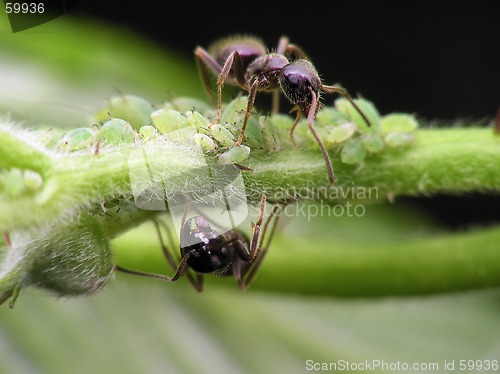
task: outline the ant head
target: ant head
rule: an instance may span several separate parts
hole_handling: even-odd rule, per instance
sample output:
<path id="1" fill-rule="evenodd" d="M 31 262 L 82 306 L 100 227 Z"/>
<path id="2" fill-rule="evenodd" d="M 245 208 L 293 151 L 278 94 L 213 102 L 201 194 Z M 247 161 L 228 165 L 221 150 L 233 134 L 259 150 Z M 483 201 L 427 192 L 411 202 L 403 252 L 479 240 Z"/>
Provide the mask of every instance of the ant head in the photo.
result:
<path id="1" fill-rule="evenodd" d="M 281 69 L 281 73 L 279 83 L 282 91 L 290 102 L 298 106 L 303 113 L 307 116 L 311 107 L 312 99 L 311 90 L 316 93 L 316 97 L 319 98 L 322 84 L 318 74 L 314 66 L 308 61 L 304 59 L 299 59 L 290 63 Z"/>
<path id="2" fill-rule="evenodd" d="M 218 236 L 218 237 L 210 239 L 208 243 L 202 244 L 191 250 L 190 256 L 187 262 L 189 267 L 196 272 L 201 273 L 223 273 L 230 265 L 232 257 L 231 252 L 227 247 L 227 243 L 222 236 Z"/>

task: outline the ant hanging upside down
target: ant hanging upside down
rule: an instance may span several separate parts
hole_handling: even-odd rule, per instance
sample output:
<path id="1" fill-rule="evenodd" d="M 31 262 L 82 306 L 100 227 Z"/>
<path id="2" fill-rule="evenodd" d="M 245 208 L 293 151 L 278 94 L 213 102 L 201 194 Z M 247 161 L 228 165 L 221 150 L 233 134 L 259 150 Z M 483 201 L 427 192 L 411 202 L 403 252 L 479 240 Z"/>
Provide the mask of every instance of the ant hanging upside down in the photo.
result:
<path id="1" fill-rule="evenodd" d="M 332 94 L 336 93 L 346 98 L 360 114 L 369 127 L 371 123 L 343 87 L 323 85 L 315 68 L 301 48 L 290 43 L 286 37 L 281 37 L 276 52 L 269 53 L 262 42 L 257 38 L 246 36 L 236 36 L 223 39 L 213 44 L 207 51 L 201 47 L 196 47 L 195 54 L 205 87 L 213 101 L 213 94 L 210 86 L 209 71 L 218 76 L 217 85 L 217 112 L 209 127 L 219 122 L 222 110 L 222 89 L 225 82 L 240 87 L 248 92 L 248 101 L 243 124 L 236 145 L 241 145 L 244 138 L 245 129 L 252 110 L 257 92 L 262 91 L 273 92 L 273 112 L 277 112 L 280 92 L 298 109 L 296 118 L 290 130 L 291 141 L 294 145 L 293 132 L 302 115 L 306 116 L 309 129 L 320 147 L 327 166 L 330 184 L 334 185 L 334 174 L 331 161 L 323 143 L 314 129 L 314 119 L 320 105 L 320 93 Z M 290 61 L 291 56 L 297 58 Z"/>
<path id="2" fill-rule="evenodd" d="M 154 278 L 172 282 L 177 281 L 181 275 L 186 274 L 194 287 L 201 292 L 203 288 L 203 274 L 211 274 L 225 276 L 233 275 L 240 289 L 245 289 L 253 279 L 267 253 L 277 222 L 277 207 L 276 205 L 263 225 L 263 220 L 266 197 L 262 195 L 260 206 L 259 216 L 256 223 L 252 225 L 252 235 L 250 241 L 240 232 L 233 229 L 219 235 L 214 231 L 207 220 L 200 215 L 194 216 L 182 222 L 180 236 L 180 260 L 178 261 L 165 245 L 161 236 L 158 222 L 154 220 L 163 252 L 167 261 L 175 273 L 172 277 L 158 274 L 142 272 L 125 268 L 115 265 L 115 270 L 139 276 Z M 270 231 L 267 240 L 268 229 Z"/>

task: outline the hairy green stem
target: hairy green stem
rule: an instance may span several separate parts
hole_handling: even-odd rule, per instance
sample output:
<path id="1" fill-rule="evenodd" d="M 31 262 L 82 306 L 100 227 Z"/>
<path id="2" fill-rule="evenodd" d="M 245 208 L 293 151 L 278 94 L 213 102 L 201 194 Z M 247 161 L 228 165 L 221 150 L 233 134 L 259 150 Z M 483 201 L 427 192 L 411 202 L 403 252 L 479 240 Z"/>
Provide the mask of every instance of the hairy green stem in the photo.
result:
<path id="1" fill-rule="evenodd" d="M 361 166 L 345 165 L 335 155 L 331 154 L 338 183 L 324 195 L 314 194 L 314 189 L 322 187 L 323 192 L 327 181 L 325 164 L 318 150 L 284 151 L 269 156 L 250 165 L 256 171 L 245 174 L 247 188 L 251 189 L 260 187 L 266 190 L 268 196 L 272 201 L 274 193 L 278 199 L 289 190 L 291 194 L 296 190 L 306 191 L 312 189 L 310 195 L 320 197 L 325 200 L 340 200 L 357 197 L 348 187 L 362 187 L 366 190 L 374 186 L 377 190 L 379 198 L 384 198 L 388 195 L 403 196 L 431 195 L 440 193 L 449 194 L 458 194 L 472 192 L 490 192 L 496 194 L 500 192 L 500 139 L 493 136 L 491 130 L 486 128 L 464 128 L 460 129 L 418 129 L 416 140 L 413 144 L 403 149 L 389 150 L 380 154 L 367 157 Z M 377 193 L 372 193 L 370 197 L 377 197 Z M 365 195 L 362 199 L 369 199 Z"/>
<path id="2" fill-rule="evenodd" d="M 246 189 L 251 201 L 257 202 L 262 192 L 266 193 L 270 202 L 294 199 L 321 199 L 325 202 L 338 202 L 355 199 L 383 199 L 387 197 L 429 195 L 440 193 L 455 194 L 474 192 L 500 193 L 500 142 L 488 128 L 462 128 L 458 129 L 418 129 L 416 141 L 405 148 L 389 149 L 379 154 L 367 157 L 362 165 L 347 165 L 340 162 L 337 154 L 331 153 L 338 183 L 333 189 L 329 187 L 325 163 L 319 149 L 291 149 L 264 155 L 257 154 L 249 159 L 246 164 L 253 171 L 242 171 Z M 130 171 L 146 161 L 149 168 L 155 172 L 155 177 L 149 182 L 162 181 L 167 192 L 195 192 L 205 187 L 205 180 L 196 177 L 207 162 L 189 147 L 157 143 L 134 145 L 124 145 L 102 151 L 97 155 L 91 152 L 63 155 L 40 151 L 30 144 L 22 144 L 18 137 L 6 136 L 2 128 L 0 152 L 0 165 L 37 170 L 44 178 L 43 187 L 33 196 L 22 196 L 17 198 L 1 197 L 0 228 L 6 231 L 16 228 L 25 228 L 56 220 L 90 205 L 118 197 L 132 198 Z"/>

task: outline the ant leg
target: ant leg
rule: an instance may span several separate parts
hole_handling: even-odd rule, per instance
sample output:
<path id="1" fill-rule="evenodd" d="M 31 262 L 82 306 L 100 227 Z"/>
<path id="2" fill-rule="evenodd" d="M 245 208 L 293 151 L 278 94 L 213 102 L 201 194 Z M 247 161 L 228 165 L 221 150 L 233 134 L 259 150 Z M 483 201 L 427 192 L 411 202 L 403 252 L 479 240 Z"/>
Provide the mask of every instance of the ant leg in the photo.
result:
<path id="1" fill-rule="evenodd" d="M 329 94 L 336 93 L 346 98 L 355 109 L 361 116 L 366 123 L 368 127 L 372 126 L 369 120 L 359 107 L 354 101 L 347 91 L 347 90 L 341 87 L 333 86 L 329 86 L 323 85 L 321 88 L 322 91 Z"/>
<path id="2" fill-rule="evenodd" d="M 289 45 L 289 41 L 288 37 L 284 36 L 282 36 L 279 40 L 276 52 L 278 54 L 285 55 L 286 53 L 286 51 Z"/>
<path id="3" fill-rule="evenodd" d="M 262 194 L 260 205 L 259 217 L 256 223 L 252 225 L 252 236 L 250 244 L 250 255 L 252 260 L 254 259 L 257 253 L 258 245 L 259 245 L 260 229 L 263 219 L 264 211 L 266 200 L 266 195 Z"/>
<path id="4" fill-rule="evenodd" d="M 125 268 L 118 265 L 114 265 L 114 270 L 129 274 L 138 276 L 151 278 L 163 280 L 171 282 L 174 282 L 173 278 L 163 275 L 138 271 Z"/>
<path id="5" fill-rule="evenodd" d="M 317 106 L 317 97 L 315 93 L 312 88 L 309 88 L 311 95 L 312 99 L 310 108 L 307 117 L 308 125 L 309 129 L 320 147 L 327 166 L 328 174 L 331 186 L 333 186 L 335 182 L 334 175 L 333 167 L 330 158 L 326 149 L 323 143 L 319 137 L 314 129 L 314 117 L 316 112 Z"/>
<path id="6" fill-rule="evenodd" d="M 276 53 L 281 54 L 286 56 L 287 58 L 292 56 L 298 59 L 302 58 L 309 59 L 309 57 L 301 48 L 294 44 L 289 44 L 289 40 L 286 36 L 282 36 L 279 41 Z"/>
<path id="7" fill-rule="evenodd" d="M 251 262 L 255 259 L 258 254 L 259 242 L 260 234 L 260 230 L 263 219 L 264 211 L 266 200 L 266 196 L 263 194 L 261 198 L 260 208 L 259 212 L 259 216 L 255 224 L 252 223 L 252 235 L 249 246 L 245 245 L 239 245 L 239 239 L 244 238 L 241 234 L 233 230 L 231 233 L 230 238 L 225 244 L 233 243 L 237 257 L 237 258 L 246 262 Z"/>
<path id="8" fill-rule="evenodd" d="M 234 63 L 235 76 L 238 83 L 242 88 L 246 89 L 246 85 L 244 81 L 244 77 L 242 64 L 239 53 L 237 51 L 233 51 L 228 57 L 225 63 L 220 72 L 217 82 L 217 112 L 215 117 L 209 126 L 209 128 L 218 122 L 220 118 L 222 110 L 222 91 L 224 84 L 227 79 L 232 68 Z"/>
<path id="9" fill-rule="evenodd" d="M 155 226 L 160 243 L 161 248 L 165 258 L 172 269 L 175 272 L 178 267 L 177 262 L 174 258 L 172 254 L 168 249 L 163 240 L 161 233 L 159 224 L 157 220 L 153 220 L 153 222 Z M 170 240 L 170 243 L 172 243 L 172 237 L 170 232 L 166 226 L 165 224 L 165 229 Z"/>
<path id="10" fill-rule="evenodd" d="M 201 75 L 203 82 L 205 90 L 210 98 L 210 100 L 214 106 L 216 102 L 215 100 L 214 93 L 211 86 L 209 76 L 209 72 L 207 69 L 207 67 L 216 74 L 219 74 L 222 69 L 222 66 L 205 50 L 201 47 L 197 47 L 195 50 L 195 55 L 199 71 Z"/>
<path id="11" fill-rule="evenodd" d="M 279 111 L 280 102 L 281 96 L 279 91 L 277 90 L 276 90 L 272 92 L 272 108 L 271 113 L 273 114 L 277 114 Z"/>
<path id="12" fill-rule="evenodd" d="M 245 275 L 252 266 L 253 262 L 258 258 L 259 254 L 258 250 L 259 246 L 260 230 L 263 218 L 266 198 L 263 193 L 261 200 L 259 216 L 256 223 L 252 225 L 252 237 L 249 245 L 244 236 L 236 231 L 232 231 L 230 234 L 230 238 L 226 244 L 233 243 L 233 248 L 234 250 L 232 262 L 232 269 L 233 275 L 237 282 L 239 288 L 242 290 L 246 288 L 245 279 Z"/>
<path id="13" fill-rule="evenodd" d="M 248 98 L 246 111 L 242 127 L 240 133 L 240 134 L 235 145 L 239 146 L 243 142 L 244 136 L 244 135 L 249 118 L 254 105 L 255 99 L 257 92 L 259 81 L 258 79 L 255 79 L 249 89 L 249 93 Z"/>
<path id="14" fill-rule="evenodd" d="M 152 278 L 159 279 L 172 282 L 176 280 L 179 276 L 177 273 L 179 270 L 175 260 L 164 244 L 163 239 L 161 235 L 159 225 L 157 221 L 153 220 L 159 239 L 160 243 L 163 253 L 167 260 L 171 268 L 176 272 L 177 278 L 174 274 L 175 279 L 168 276 L 152 273 L 143 272 L 129 269 L 116 265 L 114 267 L 115 270 L 126 273 L 139 276 Z"/>
<path id="15" fill-rule="evenodd" d="M 177 272 L 178 268 L 177 261 L 181 262 L 181 259 L 176 260 L 165 244 L 161 235 L 160 228 L 158 223 L 155 219 L 153 222 L 155 223 L 160 243 L 163 253 L 169 264 L 174 272 Z M 190 271 L 186 271 L 184 268 L 181 275 L 186 274 L 191 284 L 200 292 L 200 282 Z M 173 235 L 168 227 L 167 223 L 164 223 L 163 227 L 167 234 L 170 243 L 174 243 Z"/>
<path id="16" fill-rule="evenodd" d="M 298 123 L 302 116 L 302 112 L 299 110 L 297 110 L 297 114 L 295 119 L 290 129 L 290 139 L 293 146 L 295 147 L 296 145 L 294 138 L 293 133 Z"/>
<path id="17" fill-rule="evenodd" d="M 191 254 L 191 252 L 187 253 L 180 261 L 178 266 L 175 260 L 171 253 L 168 250 L 164 243 L 160 231 L 159 223 L 154 219 L 154 223 L 157 230 L 163 253 L 166 257 L 167 261 L 174 271 L 174 275 L 171 277 L 164 275 L 152 273 L 138 271 L 122 267 L 118 265 L 114 265 L 114 270 L 133 275 L 163 280 L 170 282 L 175 282 L 184 274 L 187 261 Z M 189 272 L 188 276 L 191 282 L 197 291 L 201 292 L 203 288 L 203 278 L 201 274 L 197 274 L 195 279 Z M 171 233 L 167 230 L 169 237 Z"/>
<path id="18" fill-rule="evenodd" d="M 7 246 L 7 247 L 11 248 L 12 246 L 9 232 L 5 231 L 7 232 L 4 232 L 4 239 Z"/>
<path id="19" fill-rule="evenodd" d="M 190 257 L 190 253 L 187 253 L 182 259 L 173 276 L 171 277 L 164 275 L 133 270 L 116 265 L 114 267 L 115 270 L 125 273 L 138 276 L 163 280 L 171 282 L 176 282 L 183 273 L 184 268 L 189 257 Z M 200 290 L 199 288 L 196 289 Z"/>
<path id="20" fill-rule="evenodd" d="M 275 217 L 271 227 L 270 233 L 265 244 L 262 249 L 258 254 L 245 276 L 244 280 L 240 286 L 240 289 L 245 289 L 251 282 L 255 276 L 268 252 L 269 247 L 276 228 L 279 216 L 277 214 L 278 209 L 278 205 L 275 205 L 272 210 L 271 214 L 266 221 L 263 227 L 261 240 L 261 244 L 265 240 L 267 233 L 271 220 Z"/>
<path id="21" fill-rule="evenodd" d="M 201 274 L 194 272 L 189 269 L 185 269 L 181 275 L 186 274 L 190 282 L 193 286 L 198 292 L 202 292 L 203 288 L 203 277 Z M 189 203 L 187 202 L 187 198 L 185 195 L 186 202 L 184 206 L 184 210 L 183 215 L 181 221 L 181 227 L 185 227 L 184 226 L 188 212 L 189 206 L 188 208 Z M 170 241 L 173 242 L 173 236 L 166 226 L 166 230 L 170 237 Z M 189 253 L 185 255 L 186 260 L 187 260 Z M 179 260 L 182 264 L 183 259 Z"/>

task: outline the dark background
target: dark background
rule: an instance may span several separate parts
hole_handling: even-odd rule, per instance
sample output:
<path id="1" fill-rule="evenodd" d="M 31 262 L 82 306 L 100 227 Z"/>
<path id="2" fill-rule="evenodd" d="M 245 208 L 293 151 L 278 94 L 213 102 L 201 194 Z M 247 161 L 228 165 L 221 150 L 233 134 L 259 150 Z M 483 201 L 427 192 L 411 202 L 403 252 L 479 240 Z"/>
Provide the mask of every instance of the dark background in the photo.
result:
<path id="1" fill-rule="evenodd" d="M 197 45 L 206 46 L 218 38 L 237 33 L 257 35 L 264 39 L 269 48 L 275 48 L 280 35 L 286 35 L 308 53 L 326 83 L 340 83 L 354 95 L 359 94 L 374 102 L 381 113 L 400 111 L 415 113 L 422 119 L 436 119 L 451 122 L 459 119 L 476 120 L 487 126 L 500 106 L 500 16 L 494 1 L 476 1 L 465 4 L 454 1 L 426 1 L 412 2 L 390 1 L 236 1 L 230 2 L 148 1 L 136 2 L 108 1 L 96 3 L 91 1 L 80 0 L 71 12 L 72 16 L 91 17 L 126 27 L 166 47 L 175 49 L 194 62 L 193 51 Z M 430 208 L 452 227 L 459 228 L 471 224 L 495 222 L 500 216 L 500 203 L 497 197 L 475 195 L 461 198 L 445 196 L 417 201 Z"/>

